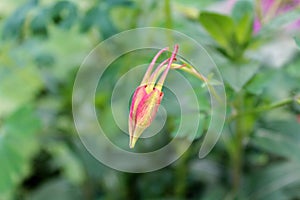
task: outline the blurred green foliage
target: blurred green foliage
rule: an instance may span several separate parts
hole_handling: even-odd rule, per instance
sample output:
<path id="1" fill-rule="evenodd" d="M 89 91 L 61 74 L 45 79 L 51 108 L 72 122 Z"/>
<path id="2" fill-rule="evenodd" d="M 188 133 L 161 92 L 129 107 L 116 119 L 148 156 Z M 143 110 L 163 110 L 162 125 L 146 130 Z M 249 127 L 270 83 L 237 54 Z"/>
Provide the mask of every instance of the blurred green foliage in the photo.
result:
<path id="1" fill-rule="evenodd" d="M 293 31 L 286 30 L 286 25 L 300 18 L 299 8 L 278 16 L 263 26 L 259 33 L 254 34 L 252 30 L 256 6 L 254 1 L 241 0 L 234 5 L 232 12 L 220 13 L 212 10 L 225 7 L 226 1 L 193 1 L 171 0 L 171 16 L 167 16 L 165 1 L 145 0 L 99 0 L 81 1 L 19 0 L 19 1 L 0 1 L 0 199 L 44 199 L 197 199 L 300 199 L 300 121 L 300 106 L 295 100 L 300 91 L 299 28 Z M 209 111 L 210 107 L 205 91 L 199 90 L 198 96 L 199 104 L 203 112 L 197 136 L 189 150 L 175 163 L 159 171 L 143 174 L 121 173 L 102 165 L 89 154 L 78 138 L 73 122 L 71 104 L 72 89 L 76 72 L 84 58 L 96 44 L 121 31 L 144 26 L 171 27 L 188 35 L 204 45 L 220 69 L 226 85 L 228 117 L 221 139 L 207 158 L 200 160 L 197 155 L 209 122 Z M 97 109 L 102 116 L 100 123 L 104 124 L 104 128 L 111 130 L 111 138 L 115 140 L 128 140 L 111 121 L 110 102 L 110 93 L 117 79 L 130 68 L 133 59 L 129 57 L 114 63 L 105 73 L 103 81 L 105 88 L 99 87 L 95 99 Z M 179 120 L 175 114 L 169 116 L 165 127 L 154 142 L 140 146 L 141 151 L 162 146 L 173 138 Z M 156 52 L 134 55 L 136 63 L 149 61 Z M 172 108 L 178 104 L 167 104 L 174 96 L 166 91 L 166 100 L 162 103 Z M 192 85 L 197 89 L 201 88 L 198 81 L 190 78 Z"/>

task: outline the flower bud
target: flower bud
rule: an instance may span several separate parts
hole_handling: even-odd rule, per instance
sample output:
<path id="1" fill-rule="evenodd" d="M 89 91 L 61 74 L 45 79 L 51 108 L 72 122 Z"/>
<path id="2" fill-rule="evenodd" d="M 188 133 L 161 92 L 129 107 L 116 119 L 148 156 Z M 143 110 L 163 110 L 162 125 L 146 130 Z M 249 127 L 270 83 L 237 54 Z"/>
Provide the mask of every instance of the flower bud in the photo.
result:
<path id="1" fill-rule="evenodd" d="M 145 129 L 150 126 L 151 123 L 155 117 L 159 106 L 163 97 L 162 87 L 165 79 L 173 61 L 175 59 L 178 49 L 178 45 L 175 45 L 175 47 L 171 57 L 162 62 L 152 74 L 151 73 L 157 59 L 168 48 L 165 48 L 159 51 L 150 64 L 145 74 L 141 84 L 135 91 L 133 95 L 131 104 L 130 109 L 128 125 L 129 125 L 129 130 L 130 140 L 129 144 L 130 148 L 134 147 L 136 142 Z M 164 70 L 165 63 L 168 63 L 167 67 Z M 157 82 L 157 79 L 161 74 L 160 78 Z M 161 76 L 162 71 L 163 73 Z"/>

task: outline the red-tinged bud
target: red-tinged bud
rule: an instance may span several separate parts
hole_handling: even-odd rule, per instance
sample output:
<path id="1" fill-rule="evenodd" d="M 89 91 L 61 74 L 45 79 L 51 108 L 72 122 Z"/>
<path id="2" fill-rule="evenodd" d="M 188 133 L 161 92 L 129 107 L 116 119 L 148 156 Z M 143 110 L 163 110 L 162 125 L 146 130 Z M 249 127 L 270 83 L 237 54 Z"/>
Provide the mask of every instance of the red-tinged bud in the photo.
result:
<path id="1" fill-rule="evenodd" d="M 157 59 L 163 52 L 167 50 L 167 48 L 160 50 L 154 58 L 148 68 L 145 74 L 141 84 L 135 91 L 132 100 L 130 109 L 129 120 L 129 128 L 130 140 L 129 144 L 130 148 L 134 147 L 136 142 L 145 129 L 150 126 L 151 123 L 155 117 L 163 96 L 162 87 L 165 79 L 173 61 L 175 58 L 178 50 L 178 46 L 176 44 L 171 57 L 168 59 L 162 62 L 152 74 L 151 73 Z M 167 67 L 164 70 L 165 63 L 168 63 Z M 160 79 L 157 82 L 157 78 L 161 75 Z"/>
<path id="2" fill-rule="evenodd" d="M 133 148 L 137 140 L 147 127 L 149 127 L 156 115 L 159 106 L 163 96 L 163 92 L 155 88 L 151 89 L 151 90 L 148 94 L 147 90 L 147 86 L 141 86 L 136 89 L 136 90 L 133 96 L 130 111 L 129 119 L 129 123 L 130 141 L 130 148 Z"/>

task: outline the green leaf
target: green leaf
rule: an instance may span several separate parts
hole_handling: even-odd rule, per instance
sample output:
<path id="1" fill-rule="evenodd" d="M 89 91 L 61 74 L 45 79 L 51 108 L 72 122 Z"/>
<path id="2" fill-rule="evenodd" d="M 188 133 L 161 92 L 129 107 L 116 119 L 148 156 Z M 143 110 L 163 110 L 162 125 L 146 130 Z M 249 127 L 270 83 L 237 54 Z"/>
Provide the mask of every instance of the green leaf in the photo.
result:
<path id="1" fill-rule="evenodd" d="M 116 27 L 118 27 L 119 30 L 127 30 L 130 28 L 136 28 L 136 21 L 138 20 L 136 16 L 138 11 L 138 7 L 132 6 L 117 6 L 110 10 L 111 21 L 113 21 Z"/>
<path id="2" fill-rule="evenodd" d="M 246 15 L 252 15 L 253 12 L 253 10 L 254 12 L 252 3 L 248 0 L 240 0 L 236 2 L 232 11 L 232 15 L 233 19 L 237 22 L 241 21 L 244 17 Z"/>
<path id="3" fill-rule="evenodd" d="M 238 64 L 234 64 L 230 63 L 226 64 L 219 68 L 223 77 L 225 80 L 229 85 L 232 88 L 236 91 L 240 91 L 244 86 L 256 73 L 260 66 L 258 63 L 256 63 L 252 62 L 254 63 Z"/>
<path id="4" fill-rule="evenodd" d="M 246 185 L 245 190 L 247 189 L 247 199 L 255 199 L 259 200 L 266 199 L 275 199 L 271 196 L 276 192 L 282 192 L 285 188 L 291 184 L 300 183 L 300 175 L 299 173 L 300 167 L 299 163 L 289 162 L 274 164 L 270 166 L 259 172 L 255 171 L 254 173 L 249 175 L 249 178 Z"/>
<path id="5" fill-rule="evenodd" d="M 236 28 L 236 35 L 238 43 L 242 45 L 246 44 L 250 39 L 252 36 L 252 31 L 253 19 L 252 15 L 245 15 L 237 25 Z"/>
<path id="6" fill-rule="evenodd" d="M 211 36 L 213 38 L 217 41 L 218 44 L 229 52 L 232 52 L 231 45 L 231 43 L 234 39 L 234 29 L 235 29 L 233 20 L 228 16 L 215 13 L 207 12 L 202 12 L 199 17 L 199 21 L 208 32 Z"/>
<path id="7" fill-rule="evenodd" d="M 1 69 L 0 67 L 0 114 L 4 115 L 11 112 L 16 109 L 20 106 L 32 100 L 35 96 L 40 90 L 42 86 L 42 81 L 39 73 L 34 65 L 30 62 L 26 56 L 26 48 L 21 47 L 17 49 L 12 49 L 15 47 L 12 45 L 8 45 L 8 47 L 2 46 L 1 50 L 2 50 L 8 54 L 0 60 Z"/>
<path id="8" fill-rule="evenodd" d="M 174 0 L 174 3 L 179 5 L 184 6 L 187 8 L 194 8 L 192 9 L 202 10 L 206 7 L 216 2 L 218 0 L 203 0 L 199 1 L 191 0 Z"/>
<path id="9" fill-rule="evenodd" d="M 67 1 L 60 1 L 55 4 L 54 5 L 51 9 L 52 20 L 62 28 L 66 29 L 70 29 L 74 24 L 77 20 L 77 8 L 75 4 L 71 2 Z"/>
<path id="10" fill-rule="evenodd" d="M 46 36 L 48 32 L 47 31 L 47 26 L 51 19 L 51 9 L 47 8 L 43 9 L 41 9 L 33 18 L 30 23 L 30 27 L 33 34 L 36 35 Z"/>
<path id="11" fill-rule="evenodd" d="M 53 77 L 54 79 L 63 80 L 67 80 L 68 77 L 70 77 L 70 71 L 78 67 L 90 50 L 92 46 L 91 42 L 88 37 L 82 37 L 82 34 L 78 33 L 78 31 L 71 29 L 68 31 L 62 29 L 58 29 L 52 26 L 48 26 L 49 37 L 48 40 L 35 44 L 34 48 L 40 50 L 36 54 L 37 58 L 42 52 L 46 53 L 50 53 L 55 60 L 54 66 L 44 71 L 46 72 L 45 76 Z M 66 35 L 67 33 L 68 40 L 66 40 Z"/>
<path id="12" fill-rule="evenodd" d="M 54 200 L 52 199 L 61 200 L 78 200 L 83 199 L 82 194 L 81 194 L 79 189 L 73 186 L 73 185 L 66 181 L 61 179 L 54 179 L 42 185 L 33 192 L 27 195 L 27 200 Z"/>
<path id="13" fill-rule="evenodd" d="M 2 37 L 5 39 L 10 38 L 16 38 L 21 37 L 22 33 L 23 26 L 25 22 L 28 12 L 32 9 L 38 4 L 38 0 L 30 0 L 25 4 L 19 7 L 12 15 L 8 17 L 4 24 Z"/>
<path id="14" fill-rule="evenodd" d="M 252 35 L 253 25 L 253 7 L 252 3 L 246 0 L 240 0 L 242 1 L 237 1 L 237 2 L 234 7 L 232 13 L 233 19 L 235 20 L 236 24 L 236 28 L 235 32 L 237 40 L 240 45 L 243 45 L 247 43 L 250 39 Z"/>
<path id="15" fill-rule="evenodd" d="M 203 195 L 204 196 L 200 196 L 196 199 L 214 200 L 219 199 L 224 199 L 228 192 L 224 185 L 220 184 L 212 184 L 208 186 Z"/>
<path id="16" fill-rule="evenodd" d="M 285 68 L 288 74 L 293 77 L 299 80 L 300 76 L 300 69 L 299 71 L 300 67 L 299 69 L 300 63 L 300 59 L 298 58 L 295 60 L 294 60 L 288 64 Z"/>
<path id="17" fill-rule="evenodd" d="M 295 120 L 290 120 L 288 121 L 277 121 L 269 122 L 264 124 L 265 129 L 261 129 L 257 130 L 251 142 L 252 144 L 261 149 L 276 155 L 284 157 L 288 159 L 296 161 L 300 163 L 300 159 L 299 155 L 300 149 L 300 135 L 298 134 L 300 129 L 300 124 Z"/>
<path id="18" fill-rule="evenodd" d="M 281 121 L 278 120 L 264 123 L 264 128 L 266 128 L 273 131 L 279 132 L 285 136 L 289 137 L 289 136 L 294 138 L 300 140 L 300 136 L 298 133 L 298 132 L 300 129 L 300 125 L 295 118 L 289 118 L 285 121 L 281 120 Z"/>
<path id="19" fill-rule="evenodd" d="M 0 176 L 0 199 L 3 199 L 4 196 L 12 192 L 15 188 L 30 171 L 30 162 L 32 158 L 38 149 L 38 142 L 36 136 L 37 130 L 41 129 L 40 128 L 40 121 L 34 113 L 31 107 L 27 106 L 22 108 L 18 110 L 6 119 L 5 119 L 3 124 L 0 128 L 0 161 L 1 165 Z"/>
<path id="20" fill-rule="evenodd" d="M 265 130 L 258 130 L 251 142 L 253 145 L 261 149 L 276 155 L 280 156 L 300 162 L 300 158 L 298 153 L 300 149 L 299 145 L 300 139 L 294 138 L 288 135 L 281 134 L 277 132 L 273 132 Z"/>
<path id="21" fill-rule="evenodd" d="M 295 89 L 293 88 L 299 88 L 299 79 L 293 77 L 285 71 L 281 70 L 274 70 L 272 74 L 272 81 L 268 82 L 270 83 L 266 85 L 266 89 L 264 95 L 266 97 L 271 98 L 273 102 L 287 98 L 289 98 L 291 96 L 291 92 Z"/>
<path id="22" fill-rule="evenodd" d="M 267 85 L 272 83 L 272 77 L 274 73 L 273 74 L 272 70 L 266 70 L 264 71 L 259 71 L 250 81 L 246 86 L 246 90 L 251 93 L 257 95 L 261 95 L 265 90 Z"/>
<path id="23" fill-rule="evenodd" d="M 134 5 L 134 2 L 131 0 L 108 0 L 107 2 L 108 6 L 112 7 L 115 6 L 120 6 L 129 7 Z"/>
<path id="24" fill-rule="evenodd" d="M 299 184 L 295 183 L 297 184 L 291 184 L 285 189 L 285 193 L 288 194 L 290 200 L 291 199 L 299 199 L 300 197 L 300 192 L 299 187 L 300 189 L 300 184 Z"/>
<path id="25" fill-rule="evenodd" d="M 81 31 L 84 32 L 88 31 L 90 28 L 94 27 L 100 30 L 102 37 L 102 39 L 105 39 L 117 33 L 117 29 L 111 19 L 109 11 L 110 11 L 108 5 L 106 6 L 100 6 L 94 7 L 87 11 L 87 12 L 83 18 L 81 24 Z"/>

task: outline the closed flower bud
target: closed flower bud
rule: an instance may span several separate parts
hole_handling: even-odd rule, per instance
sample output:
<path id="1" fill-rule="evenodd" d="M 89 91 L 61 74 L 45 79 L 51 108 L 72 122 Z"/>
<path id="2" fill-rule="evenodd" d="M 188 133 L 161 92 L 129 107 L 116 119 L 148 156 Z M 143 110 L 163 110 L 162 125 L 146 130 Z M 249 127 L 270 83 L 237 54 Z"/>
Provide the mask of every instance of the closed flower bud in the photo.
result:
<path id="1" fill-rule="evenodd" d="M 165 51 L 167 50 L 167 48 L 161 49 L 153 59 L 149 66 L 139 87 L 135 91 L 133 95 L 131 104 L 130 108 L 129 119 L 129 130 L 130 140 L 129 144 L 130 148 L 134 147 L 136 142 L 141 135 L 147 127 L 149 127 L 151 123 L 155 117 L 159 106 L 163 97 L 162 87 L 165 79 L 173 61 L 174 61 L 178 50 L 178 45 L 175 45 L 175 47 L 171 57 L 161 63 L 152 74 L 152 70 L 158 57 Z M 164 68 L 167 63 L 167 66 L 164 70 Z M 157 82 L 157 80 L 160 75 L 160 78 Z"/>

